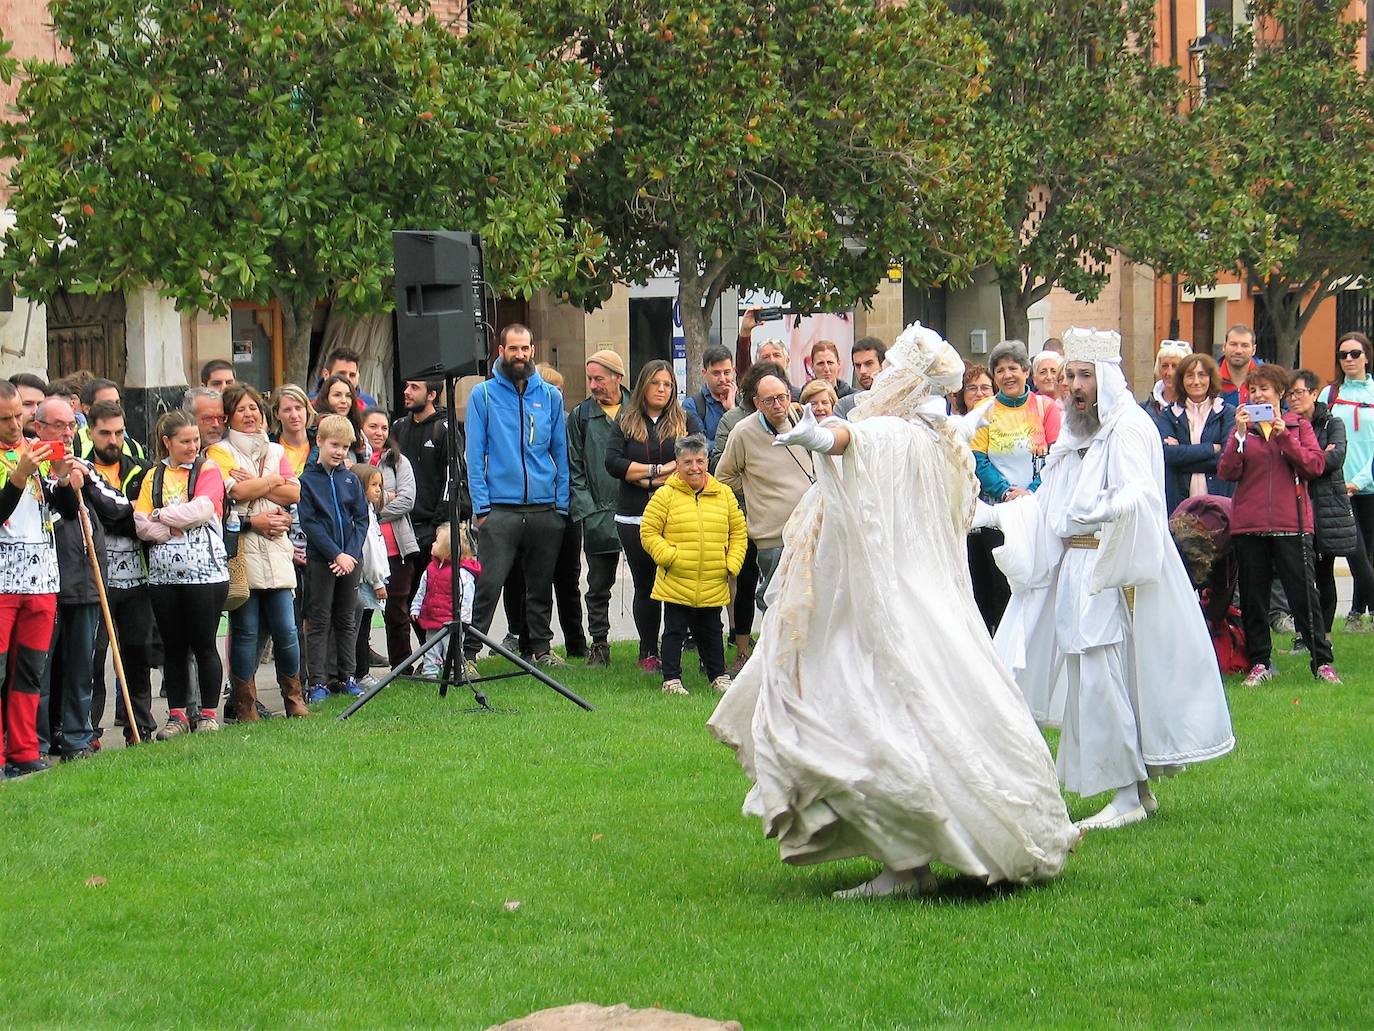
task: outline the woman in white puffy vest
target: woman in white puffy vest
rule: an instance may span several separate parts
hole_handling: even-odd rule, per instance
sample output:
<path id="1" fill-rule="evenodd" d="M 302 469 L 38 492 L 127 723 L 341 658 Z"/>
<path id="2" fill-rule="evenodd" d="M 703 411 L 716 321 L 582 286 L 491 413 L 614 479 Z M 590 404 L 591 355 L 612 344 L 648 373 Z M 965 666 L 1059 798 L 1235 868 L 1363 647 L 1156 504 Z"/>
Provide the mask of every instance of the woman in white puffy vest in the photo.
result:
<path id="1" fill-rule="evenodd" d="M 225 390 L 223 400 L 227 429 L 224 439 L 209 448 L 206 457 L 220 467 L 226 486 L 226 523 L 232 508 L 240 521 L 239 552 L 245 559 L 249 598 L 229 614 L 231 703 L 240 723 L 258 720 L 255 676 L 258 662 L 260 632 L 272 634 L 276 672 L 287 716 L 307 716 L 300 680 L 300 651 L 293 606 L 296 577 L 289 531 L 293 522 L 290 507 L 299 501 L 299 483 L 281 445 L 270 441 L 266 432 L 266 405 L 258 392 L 248 385 L 236 384 Z"/>

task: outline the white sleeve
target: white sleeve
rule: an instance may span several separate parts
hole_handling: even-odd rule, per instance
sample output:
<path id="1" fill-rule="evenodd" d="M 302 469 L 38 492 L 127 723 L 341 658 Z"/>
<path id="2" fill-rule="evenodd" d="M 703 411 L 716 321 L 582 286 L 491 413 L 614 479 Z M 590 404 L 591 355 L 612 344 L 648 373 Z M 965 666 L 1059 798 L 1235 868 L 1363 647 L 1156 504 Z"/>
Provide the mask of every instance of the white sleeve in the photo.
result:
<path id="1" fill-rule="evenodd" d="M 417 619 L 424 601 L 427 587 L 427 570 L 422 574 L 413 596 L 410 608 L 410 615 L 413 619 Z"/>

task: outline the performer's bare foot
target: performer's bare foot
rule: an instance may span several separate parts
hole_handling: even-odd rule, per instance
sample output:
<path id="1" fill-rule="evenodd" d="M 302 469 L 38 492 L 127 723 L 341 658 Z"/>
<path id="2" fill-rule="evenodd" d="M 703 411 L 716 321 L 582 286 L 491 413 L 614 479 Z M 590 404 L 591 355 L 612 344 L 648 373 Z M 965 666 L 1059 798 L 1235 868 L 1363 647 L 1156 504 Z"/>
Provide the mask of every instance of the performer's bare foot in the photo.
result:
<path id="1" fill-rule="evenodd" d="M 1137 782 L 1138 796 L 1141 808 L 1143 808 L 1147 815 L 1152 816 L 1157 812 L 1159 804 L 1157 798 L 1153 793 L 1148 780 Z"/>
<path id="2" fill-rule="evenodd" d="M 832 897 L 839 899 L 849 899 L 897 896 L 916 896 L 932 894 L 937 890 L 937 882 L 929 866 L 927 865 L 911 870 L 899 871 L 886 866 L 878 876 L 869 881 L 852 888 L 834 892 Z"/>
<path id="3" fill-rule="evenodd" d="M 1119 789 L 1110 803 L 1096 814 L 1075 824 L 1082 831 L 1116 829 L 1146 820 L 1149 815 L 1142 803 L 1137 784 L 1132 784 Z"/>

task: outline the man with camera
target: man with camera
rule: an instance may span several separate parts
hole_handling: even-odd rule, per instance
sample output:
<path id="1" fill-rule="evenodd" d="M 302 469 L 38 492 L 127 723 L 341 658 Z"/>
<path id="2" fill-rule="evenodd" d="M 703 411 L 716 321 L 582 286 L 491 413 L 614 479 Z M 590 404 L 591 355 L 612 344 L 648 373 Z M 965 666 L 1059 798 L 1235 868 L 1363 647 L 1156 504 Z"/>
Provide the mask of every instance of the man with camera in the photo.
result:
<path id="1" fill-rule="evenodd" d="M 763 598 L 783 552 L 783 533 L 787 520 L 815 479 L 813 453 L 799 446 L 773 446 L 776 437 L 792 428 L 802 412 L 793 404 L 791 387 L 782 376 L 769 373 L 758 380 L 754 396 L 757 413 L 746 417 L 731 431 L 715 475 L 744 501 L 750 539 L 756 544 L 759 578 L 756 596 L 758 607 L 765 608 Z"/>

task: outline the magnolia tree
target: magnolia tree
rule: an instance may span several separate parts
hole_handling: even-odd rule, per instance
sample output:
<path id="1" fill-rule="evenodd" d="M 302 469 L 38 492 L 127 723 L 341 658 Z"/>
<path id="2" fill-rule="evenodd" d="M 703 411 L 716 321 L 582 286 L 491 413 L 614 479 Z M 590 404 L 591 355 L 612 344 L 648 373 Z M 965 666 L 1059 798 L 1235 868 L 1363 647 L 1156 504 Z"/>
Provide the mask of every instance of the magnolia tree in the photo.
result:
<path id="1" fill-rule="evenodd" d="M 501 293 L 525 295 L 548 283 L 592 272 L 604 246 L 597 231 L 562 209 L 568 174 L 607 136 L 607 116 L 588 68 L 541 43 L 510 8 L 488 2 L 463 36 L 440 22 L 417 0 L 51 0 L 51 18 L 68 62 L 31 61 L 22 65 L 17 120 L 2 129 L 17 218 L 0 263 L 26 293 L 43 300 L 59 289 L 95 293 L 154 283 L 180 306 L 224 314 L 233 300 L 279 301 L 285 321 L 289 379 L 305 381 L 313 311 L 322 299 L 359 312 L 384 310 L 388 303 L 393 228 L 464 228 L 483 233 L 489 282 Z"/>
<path id="2" fill-rule="evenodd" d="M 1249 6 L 1250 22 L 1234 30 L 1219 24 L 1216 34 L 1226 41 L 1207 50 L 1205 60 L 1207 95 L 1194 114 L 1200 132 L 1227 141 L 1233 152 L 1221 193 L 1210 187 L 1199 195 L 1198 205 L 1221 204 L 1233 211 L 1243 234 L 1232 254 L 1248 282 L 1260 292 L 1277 339 L 1276 361 L 1287 368 L 1296 365 L 1300 337 L 1320 304 L 1340 288 L 1374 273 L 1374 100 L 1370 77 L 1359 65 L 1364 22 L 1343 20 L 1343 6 L 1316 0 L 1258 0 Z"/>
<path id="3" fill-rule="evenodd" d="M 1006 337 L 1028 339 L 1030 308 L 1058 285 L 1082 300 L 1095 300 L 1109 279 L 1113 249 L 1167 272 L 1184 264 L 1201 273 L 1222 263 L 1224 220 L 1217 211 L 1199 210 L 1185 186 L 1211 179 L 1221 148 L 1189 133 L 1181 111 L 1184 86 L 1177 68 L 1153 63 L 1154 1 L 1146 0 L 970 0 L 954 4 L 976 29 L 989 52 L 988 93 L 977 110 L 976 137 L 986 167 L 1000 174 L 1003 189 L 998 204 L 1002 245 L 995 263 Z"/>
<path id="4" fill-rule="evenodd" d="M 709 318 L 727 287 L 746 286 L 777 291 L 801 310 L 842 309 L 870 297 L 891 261 L 903 261 L 907 274 L 926 281 L 967 274 L 987 250 L 998 191 L 994 175 L 975 161 L 970 142 L 973 103 L 984 90 L 985 50 L 966 25 L 935 0 L 886 5 L 858 0 L 777 0 L 764 6 L 747 0 L 538 0 L 527 5 L 527 18 L 547 35 L 550 46 L 564 44 L 598 75 L 614 131 L 578 169 L 568 203 L 572 217 L 600 226 L 611 249 L 596 278 L 569 284 L 569 294 L 591 307 L 606 297 L 614 281 L 643 281 L 657 271 L 676 269 L 690 374 L 695 374 L 708 341 Z"/>

